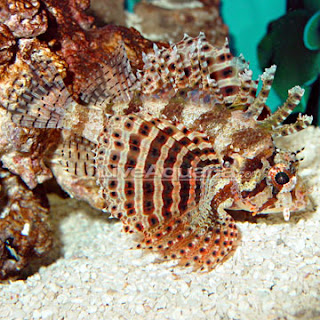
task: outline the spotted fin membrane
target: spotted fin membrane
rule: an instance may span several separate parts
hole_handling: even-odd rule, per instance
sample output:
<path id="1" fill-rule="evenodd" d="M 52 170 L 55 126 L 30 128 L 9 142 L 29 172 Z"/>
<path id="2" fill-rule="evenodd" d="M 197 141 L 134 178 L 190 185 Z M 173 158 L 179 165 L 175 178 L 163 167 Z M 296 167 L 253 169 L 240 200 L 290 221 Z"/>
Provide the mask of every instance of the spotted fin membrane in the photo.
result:
<path id="1" fill-rule="evenodd" d="M 263 88 L 256 97 L 257 82 L 251 79 L 252 75 L 242 57 L 234 58 L 229 51 L 228 42 L 221 49 L 213 48 L 201 33 L 197 38 L 191 38 L 186 35 L 182 41 L 167 48 L 154 47 L 154 51 L 143 56 L 144 68 L 135 75 L 132 71 L 123 44 L 102 68 L 95 83 L 89 85 L 81 96 L 84 106 L 73 101 L 58 73 L 48 60 L 39 66 L 30 65 L 34 76 L 30 87 L 17 100 L 18 106 L 9 104 L 5 106 L 12 114 L 13 121 L 22 126 L 41 128 L 58 128 L 73 131 L 75 135 L 58 146 L 51 161 L 64 167 L 66 171 L 73 175 L 95 179 L 100 187 L 100 193 L 106 204 L 105 210 L 122 221 L 125 231 L 131 233 L 135 232 L 141 235 L 138 247 L 158 251 L 164 259 L 178 259 L 180 265 L 192 266 L 196 269 L 212 269 L 218 262 L 222 261 L 235 246 L 239 235 L 233 219 L 226 211 L 234 203 L 233 179 L 228 174 L 214 147 L 215 136 L 210 136 L 203 130 L 187 127 L 180 121 L 174 121 L 167 113 L 172 98 L 187 88 L 186 102 L 192 98 L 207 107 L 201 116 L 209 119 L 215 105 L 222 105 L 226 113 L 235 108 L 241 108 L 247 117 L 255 118 L 260 126 L 275 135 L 284 135 L 301 130 L 311 122 L 310 117 L 299 117 L 297 123 L 284 126 L 280 124 L 300 101 L 303 91 L 300 87 L 293 87 L 286 102 L 276 113 L 258 121 L 270 89 L 275 71 L 275 67 L 268 68 L 262 76 Z M 155 96 L 169 105 L 159 117 L 143 111 L 143 103 Z M 140 93 L 141 112 L 125 114 L 136 92 Z M 88 113 L 99 115 L 103 124 L 101 130 L 88 130 L 96 123 L 89 121 Z"/>
<path id="2" fill-rule="evenodd" d="M 237 236 L 237 230 L 232 218 L 223 211 L 219 214 L 212 212 L 206 207 L 207 203 L 201 198 L 204 187 L 201 177 L 197 177 L 196 173 L 209 166 L 218 170 L 216 157 L 212 146 L 203 133 L 189 132 L 185 127 L 178 128 L 166 120 L 155 119 L 150 116 L 144 119 L 134 115 L 112 117 L 109 121 L 107 129 L 101 134 L 95 152 L 95 159 L 99 184 L 102 186 L 103 194 L 109 204 L 109 209 L 112 215 L 119 218 L 123 222 L 125 232 L 141 232 L 144 238 L 138 247 L 151 248 L 159 251 L 166 257 L 179 258 L 181 263 L 198 267 L 204 264 L 211 266 L 222 259 L 232 248 Z M 209 201 L 216 202 L 215 197 Z M 220 196 L 217 204 L 220 205 Z"/>

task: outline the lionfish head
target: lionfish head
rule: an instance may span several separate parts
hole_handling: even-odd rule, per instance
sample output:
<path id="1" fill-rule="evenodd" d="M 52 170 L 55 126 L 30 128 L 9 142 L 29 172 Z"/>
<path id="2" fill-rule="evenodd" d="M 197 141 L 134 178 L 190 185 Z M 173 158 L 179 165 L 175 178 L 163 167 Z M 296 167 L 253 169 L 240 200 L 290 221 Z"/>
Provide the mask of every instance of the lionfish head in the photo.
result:
<path id="1" fill-rule="evenodd" d="M 305 209 L 309 206 L 310 202 L 306 189 L 298 175 L 298 169 L 299 165 L 298 154 L 301 150 L 296 152 L 290 152 L 281 150 L 276 147 L 274 140 L 275 137 L 280 137 L 292 134 L 303 129 L 311 123 L 313 117 L 303 116 L 299 115 L 297 121 L 292 124 L 281 124 L 299 103 L 305 90 L 297 86 L 289 90 L 288 98 L 284 104 L 273 114 L 267 116 L 260 120 L 259 119 L 264 106 L 261 101 L 265 102 L 263 95 L 270 90 L 275 70 L 274 66 L 265 71 L 261 78 L 263 82 L 262 88 L 259 94 L 245 112 L 241 112 L 238 122 L 244 123 L 251 128 L 247 129 L 241 129 L 242 134 L 246 131 L 247 137 L 238 137 L 237 134 L 233 134 L 234 145 L 241 143 L 247 146 L 242 146 L 246 153 L 236 157 L 234 152 L 229 158 L 238 160 L 234 167 L 238 175 L 235 179 L 238 187 L 235 199 L 231 209 L 236 210 L 244 210 L 252 212 L 255 215 L 282 212 L 285 220 L 288 221 L 290 217 L 290 212 L 300 211 Z M 234 111 L 235 115 L 239 111 Z"/>
<path id="2" fill-rule="evenodd" d="M 285 221 L 289 220 L 291 212 L 301 211 L 307 208 L 310 203 L 306 188 L 297 173 L 300 160 L 297 159 L 297 153 L 288 152 L 275 149 L 272 155 L 267 158 L 257 158 L 252 161 L 244 161 L 245 164 L 239 174 L 235 200 L 230 210 L 243 210 L 252 212 L 253 215 L 260 214 L 278 213 L 282 211 Z"/>

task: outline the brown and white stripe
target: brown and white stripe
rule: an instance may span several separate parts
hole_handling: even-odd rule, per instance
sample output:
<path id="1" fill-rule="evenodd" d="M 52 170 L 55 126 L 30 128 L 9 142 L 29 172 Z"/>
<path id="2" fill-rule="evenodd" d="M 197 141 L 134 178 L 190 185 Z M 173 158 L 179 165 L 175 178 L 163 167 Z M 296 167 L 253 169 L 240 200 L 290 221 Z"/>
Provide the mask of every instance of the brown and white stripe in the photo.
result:
<path id="1" fill-rule="evenodd" d="M 167 120 L 154 119 L 150 116 L 143 118 L 136 115 L 112 116 L 108 121 L 105 131 L 101 134 L 95 152 L 95 161 L 98 180 L 112 215 L 123 220 L 125 232 L 139 232 L 143 234 L 143 240 L 140 246 L 159 249 L 165 256 L 169 255 L 178 258 L 182 261 L 193 252 L 191 245 L 193 240 L 201 246 L 205 238 L 209 228 L 223 229 L 216 214 L 204 214 L 204 220 L 209 220 L 197 226 L 199 219 L 199 205 L 203 188 L 201 170 L 205 171 L 206 167 L 218 166 L 219 162 L 208 138 L 202 132 L 190 132 L 180 124 L 174 125 Z M 197 265 L 204 265 L 204 256 L 210 266 L 215 260 L 207 258 L 207 251 L 203 251 L 201 255 L 197 255 Z"/>

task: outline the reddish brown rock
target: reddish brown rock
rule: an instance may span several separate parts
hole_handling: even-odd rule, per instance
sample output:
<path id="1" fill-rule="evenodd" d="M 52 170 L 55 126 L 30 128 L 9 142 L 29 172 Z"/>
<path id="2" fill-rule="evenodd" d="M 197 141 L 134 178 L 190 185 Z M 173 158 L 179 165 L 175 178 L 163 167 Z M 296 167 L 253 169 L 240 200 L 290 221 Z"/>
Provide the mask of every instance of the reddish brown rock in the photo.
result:
<path id="1" fill-rule="evenodd" d="M 29 188 L 33 189 L 39 184 L 51 178 L 52 176 L 51 172 L 44 163 L 44 159 L 45 153 L 49 150 L 52 145 L 58 142 L 60 133 L 54 130 L 46 133 L 38 129 L 31 129 L 19 127 L 11 121 L 10 115 L 2 107 L 0 110 L 0 156 L 3 167 L 8 169 L 13 173 L 20 176 Z M 63 64 L 56 55 L 49 50 L 46 45 L 42 45 L 38 40 L 26 39 L 28 40 L 20 40 L 17 54 L 16 55 L 15 63 L 9 65 L 3 69 L 0 80 L 0 102 L 3 106 L 12 101 L 16 101 L 16 97 L 27 90 L 32 79 L 29 65 L 26 61 L 30 61 L 31 57 L 36 61 L 46 58 L 54 61 L 56 67 L 63 72 Z"/>
<path id="2" fill-rule="evenodd" d="M 27 38 L 39 36 L 45 32 L 47 28 L 47 19 L 46 12 L 40 8 L 40 1 L 34 0 L 0 0 L 0 22 L 6 25 L 10 30 L 16 38 Z"/>
<path id="3" fill-rule="evenodd" d="M 110 24 L 121 25 L 126 26 L 126 21 L 124 0 L 92 0 L 90 7 L 90 13 L 95 16 L 97 24 Z"/>
<path id="4" fill-rule="evenodd" d="M 0 23 L 0 65 L 10 62 L 13 56 L 14 52 L 14 46 L 16 42 L 15 41 L 13 36 L 8 27 L 4 24 Z"/>
<path id="5" fill-rule="evenodd" d="M 1 213 L 0 224 L 0 281 L 21 275 L 21 271 L 35 259 L 46 255 L 51 248 L 52 244 L 51 232 L 47 222 L 48 210 L 48 204 L 45 196 L 36 193 L 29 190 L 18 177 L 5 170 L 0 169 L 0 176 L 1 193 L 0 202 Z"/>

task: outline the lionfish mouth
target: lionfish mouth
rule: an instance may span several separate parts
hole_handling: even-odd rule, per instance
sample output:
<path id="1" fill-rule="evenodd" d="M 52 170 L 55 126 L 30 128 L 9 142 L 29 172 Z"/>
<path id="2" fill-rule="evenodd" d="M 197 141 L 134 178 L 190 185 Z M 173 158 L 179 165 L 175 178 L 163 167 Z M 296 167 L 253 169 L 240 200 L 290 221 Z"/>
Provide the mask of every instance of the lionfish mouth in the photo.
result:
<path id="1" fill-rule="evenodd" d="M 282 212 L 285 221 L 289 221 L 292 212 L 299 212 L 308 210 L 312 208 L 312 203 L 310 197 L 306 193 L 304 186 L 302 186 L 297 188 L 291 192 L 285 193 L 278 193 L 278 200 L 277 205 L 269 208 L 259 213 L 265 214 L 274 213 L 278 213 Z"/>
<path id="2" fill-rule="evenodd" d="M 272 205 L 264 209 L 253 212 L 252 215 L 263 214 L 273 214 L 282 213 L 283 217 L 285 221 L 290 221 L 291 213 L 295 212 L 299 212 L 308 210 L 312 210 L 313 206 L 310 197 L 306 193 L 305 186 L 299 186 L 290 192 L 280 193 L 277 196 L 277 201 Z"/>
<path id="3" fill-rule="evenodd" d="M 227 210 L 233 211 L 250 212 L 252 216 L 260 215 L 273 214 L 277 214 L 282 213 L 283 217 L 286 222 L 290 220 L 291 213 L 296 212 L 306 211 L 308 210 L 312 211 L 314 206 L 307 192 L 306 187 L 302 184 L 298 182 L 298 183 L 293 190 L 286 192 L 280 192 L 275 196 L 269 199 L 265 197 L 259 201 L 256 199 L 251 198 L 247 198 L 237 199 L 236 202 Z"/>

